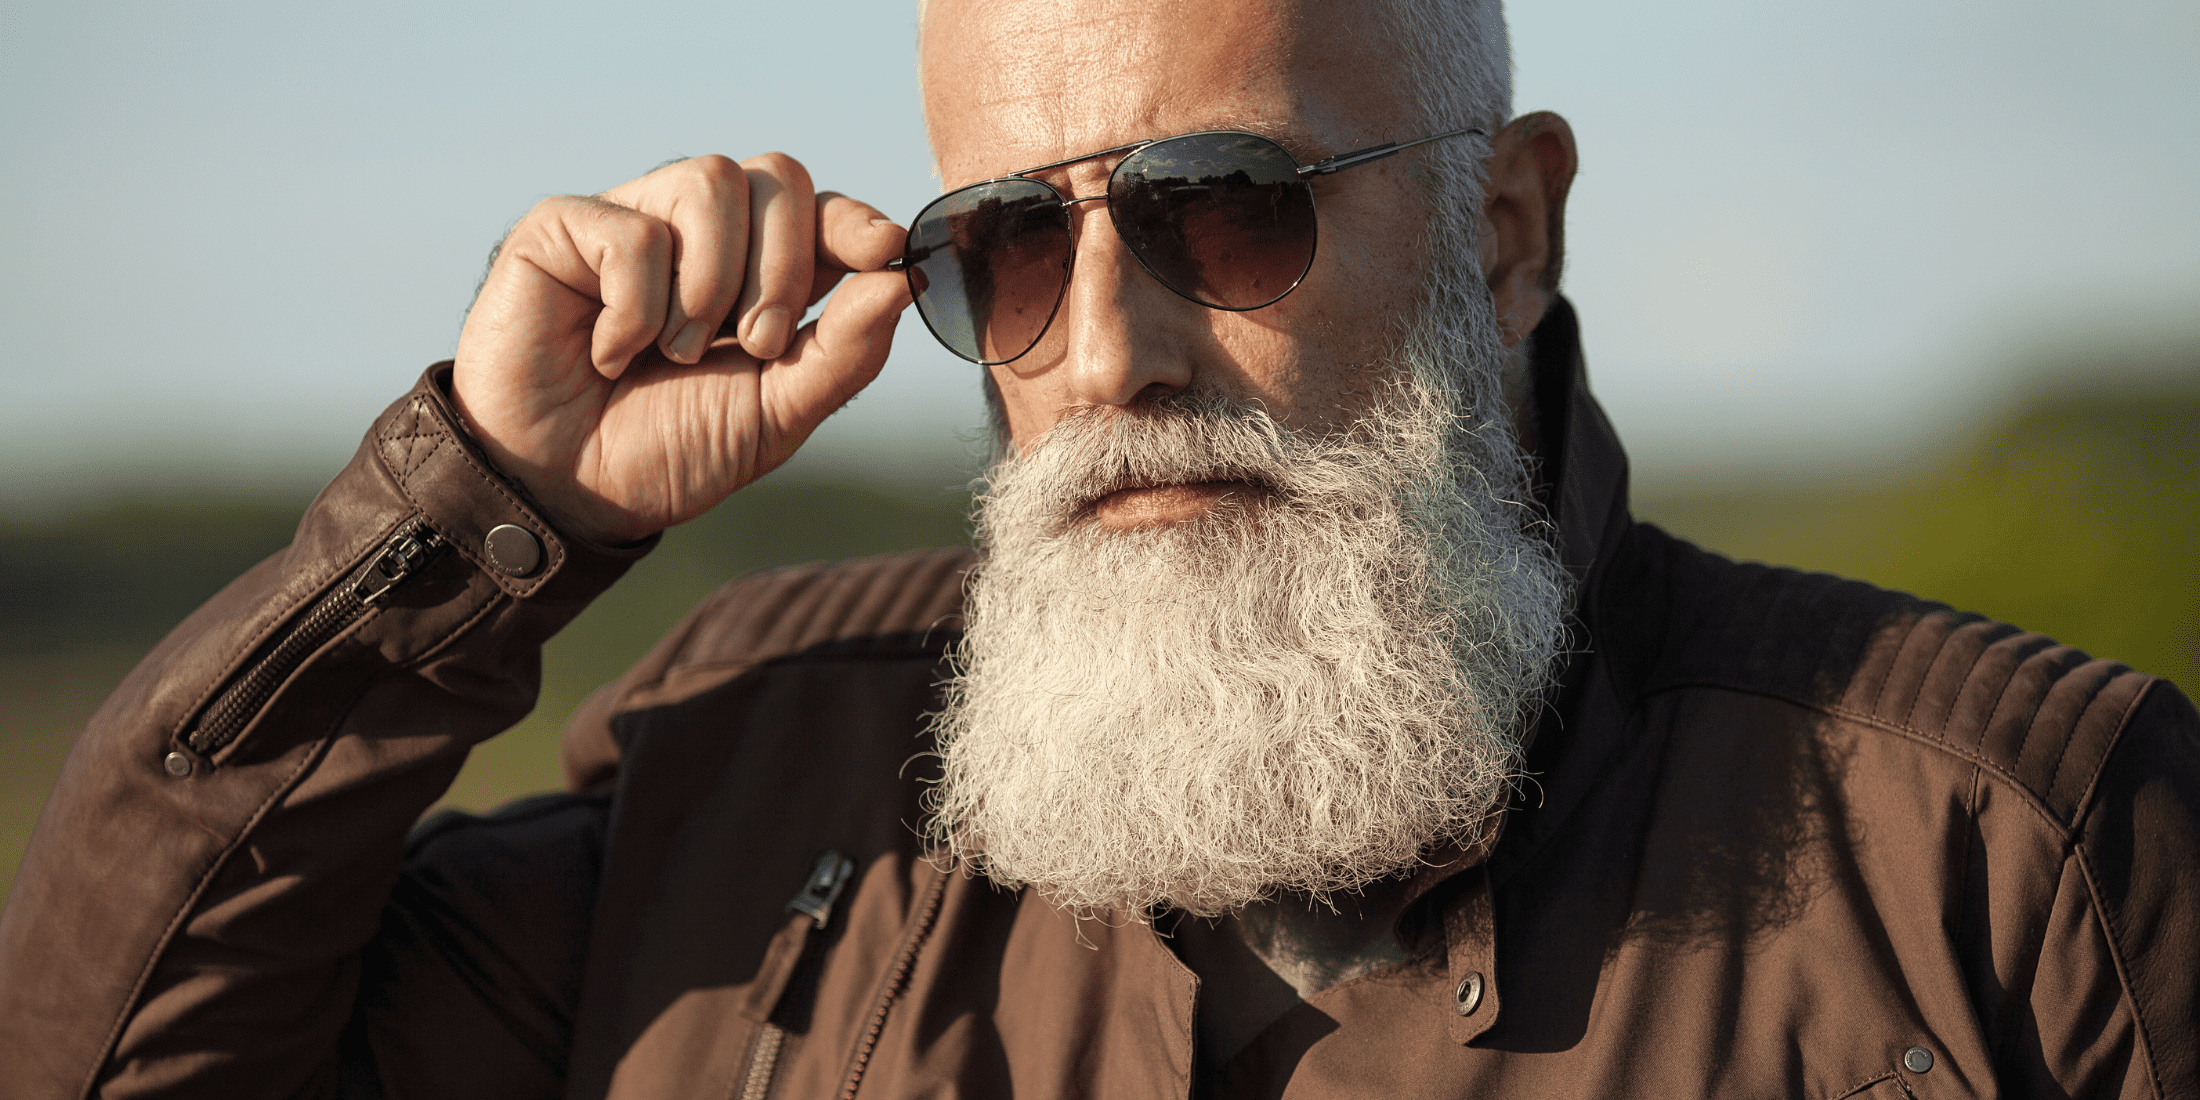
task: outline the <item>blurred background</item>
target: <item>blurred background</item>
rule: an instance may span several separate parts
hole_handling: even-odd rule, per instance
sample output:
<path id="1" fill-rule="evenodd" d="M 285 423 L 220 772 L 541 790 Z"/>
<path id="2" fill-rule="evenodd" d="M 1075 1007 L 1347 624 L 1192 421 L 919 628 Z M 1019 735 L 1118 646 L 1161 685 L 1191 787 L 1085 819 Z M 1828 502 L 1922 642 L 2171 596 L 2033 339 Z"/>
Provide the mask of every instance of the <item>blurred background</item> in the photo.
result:
<path id="1" fill-rule="evenodd" d="M 1558 109 L 1577 129 L 1584 165 L 1570 205 L 1566 289 L 1581 310 L 1594 383 L 1633 453 L 1637 512 L 1727 554 L 1853 575 L 2008 619 L 2184 684 L 2200 681 L 2200 176 L 2200 7 L 2187 0 L 1869 0 L 1848 4 L 1514 0 L 1517 109 Z M 905 219 L 937 191 L 915 97 L 912 4 L 711 3 L 216 3 L 188 4 L 0 1 L 0 384 L 0 889 L 4 887 L 71 738 L 127 667 L 192 606 L 286 539 L 305 503 L 425 364 L 449 354 L 490 244 L 539 197 L 604 189 L 679 154 L 793 152 L 818 180 Z M 750 567 L 959 541 L 982 415 L 976 371 L 938 349 L 910 318 L 882 380 L 826 425 L 794 463 L 682 530 L 551 645 L 537 714 L 475 754 L 449 802 L 476 808 L 558 784 L 555 732 L 574 702 L 620 671 L 701 594 Z"/>

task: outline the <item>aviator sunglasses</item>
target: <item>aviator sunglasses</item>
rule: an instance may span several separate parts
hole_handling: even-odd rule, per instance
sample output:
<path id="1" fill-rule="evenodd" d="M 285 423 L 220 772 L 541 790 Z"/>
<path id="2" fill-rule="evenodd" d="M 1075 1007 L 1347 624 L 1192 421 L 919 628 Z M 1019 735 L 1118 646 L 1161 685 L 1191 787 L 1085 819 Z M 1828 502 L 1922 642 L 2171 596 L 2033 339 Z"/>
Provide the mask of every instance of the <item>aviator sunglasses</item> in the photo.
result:
<path id="1" fill-rule="evenodd" d="M 1075 248 L 1070 207 L 1103 200 L 1120 239 L 1149 274 L 1178 295 L 1212 309 L 1242 313 L 1271 305 L 1298 287 L 1315 257 L 1317 230 L 1311 179 L 1382 159 L 1426 142 L 1486 131 L 1469 127 L 1401 143 L 1384 143 L 1302 165 L 1277 142 L 1256 134 L 1221 129 L 1137 142 L 1039 166 L 957 189 L 929 203 L 911 223 L 905 253 L 887 267 L 905 272 L 920 315 L 934 336 L 957 356 L 985 366 L 1015 361 L 1037 345 L 1058 309 L 1071 277 Z M 1105 194 L 1072 198 L 1030 175 L 1118 153 L 1127 153 L 1110 174 Z"/>

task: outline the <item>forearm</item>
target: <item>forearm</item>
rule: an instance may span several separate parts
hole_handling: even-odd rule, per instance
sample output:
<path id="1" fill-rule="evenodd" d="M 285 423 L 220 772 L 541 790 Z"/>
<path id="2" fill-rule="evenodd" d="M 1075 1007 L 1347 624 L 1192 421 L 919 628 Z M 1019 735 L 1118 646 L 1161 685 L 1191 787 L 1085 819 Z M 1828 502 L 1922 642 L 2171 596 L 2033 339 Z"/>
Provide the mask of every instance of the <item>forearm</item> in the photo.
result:
<path id="1" fill-rule="evenodd" d="M 230 586 L 177 629 L 126 679 L 81 735 L 39 825 L 0 923 L 0 1058 L 12 1096 L 71 1096 L 97 1085 L 116 1095 L 291 1095 L 330 1079 L 337 1038 L 351 1011 L 360 948 L 373 933 L 408 828 L 448 785 L 470 745 L 510 725 L 534 704 L 541 644 L 640 555 L 575 546 L 526 505 L 464 439 L 439 388 L 424 384 L 382 416 L 352 462 L 305 515 L 293 544 Z M 540 564 L 522 573 L 485 550 L 487 532 L 509 523 L 540 544 Z"/>

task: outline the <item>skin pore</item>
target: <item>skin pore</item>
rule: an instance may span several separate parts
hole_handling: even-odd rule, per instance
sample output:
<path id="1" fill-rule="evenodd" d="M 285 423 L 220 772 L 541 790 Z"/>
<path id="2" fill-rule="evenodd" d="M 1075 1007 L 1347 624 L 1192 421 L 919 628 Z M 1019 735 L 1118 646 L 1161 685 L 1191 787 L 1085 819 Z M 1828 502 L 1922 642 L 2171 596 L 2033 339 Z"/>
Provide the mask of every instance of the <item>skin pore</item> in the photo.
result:
<path id="1" fill-rule="evenodd" d="M 933 0 L 921 39 L 927 118 L 946 189 L 1134 141 L 1206 129 L 1239 128 L 1273 136 L 1303 162 L 1376 143 L 1420 137 L 1406 82 L 1369 81 L 1365 73 L 1390 71 L 1388 48 L 1357 4 L 1140 0 L 1108 4 Z M 1030 355 L 991 369 L 1010 438 L 1024 451 L 1070 414 L 1099 414 L 1177 393 L 1219 394 L 1259 403 L 1287 427 L 1323 432 L 1348 424 L 1369 402 L 1376 383 L 1362 364 L 1384 361 L 1419 299 L 1426 198 L 1412 152 L 1317 182 L 1321 238 L 1314 267 L 1294 294 L 1263 310 L 1237 314 L 1207 309 L 1173 294 L 1138 267 L 1097 202 L 1073 207 L 1079 236 L 1073 279 L 1050 330 Z M 1408 893 L 1394 880 L 1321 906 L 1293 897 L 1256 905 L 1217 920 L 1178 920 L 1172 946 L 1202 980 L 1199 1016 L 1201 1061 L 1219 1065 L 1290 1008 L 1323 989 L 1404 958 L 1391 929 Z M 1509 126 L 1494 143 L 1479 256 L 1509 347 L 1531 332 L 1550 302 L 1558 239 L 1555 228 L 1575 162 L 1571 136 L 1562 120 L 1539 114 Z M 1229 481 L 1120 488 L 1090 503 L 1092 521 L 1117 531 L 1180 522 L 1232 497 L 1258 507 L 1258 490 Z M 1102 193 L 1113 159 L 1095 159 L 1056 170 L 1047 180 L 1072 197 Z"/>

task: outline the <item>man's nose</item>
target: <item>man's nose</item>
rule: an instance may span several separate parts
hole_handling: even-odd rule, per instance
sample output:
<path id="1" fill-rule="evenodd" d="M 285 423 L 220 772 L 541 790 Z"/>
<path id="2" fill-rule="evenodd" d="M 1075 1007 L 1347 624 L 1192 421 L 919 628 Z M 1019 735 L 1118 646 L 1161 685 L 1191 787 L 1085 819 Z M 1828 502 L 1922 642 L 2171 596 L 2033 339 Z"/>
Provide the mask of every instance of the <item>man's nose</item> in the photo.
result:
<path id="1" fill-rule="evenodd" d="M 1130 404 L 1142 398 L 1178 393 L 1191 386 L 1193 370 L 1183 326 L 1199 322 L 1203 308 L 1180 297 L 1153 278 L 1123 243 L 1102 202 L 1074 206 L 1079 224 L 1076 257 L 1071 280 L 1055 322 L 1062 332 L 1061 357 L 1054 369 L 1063 372 L 1064 398 L 1071 407 Z"/>

